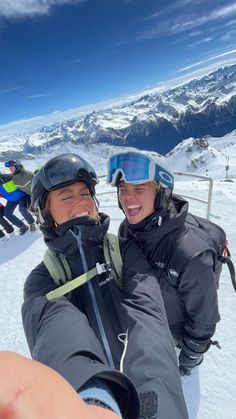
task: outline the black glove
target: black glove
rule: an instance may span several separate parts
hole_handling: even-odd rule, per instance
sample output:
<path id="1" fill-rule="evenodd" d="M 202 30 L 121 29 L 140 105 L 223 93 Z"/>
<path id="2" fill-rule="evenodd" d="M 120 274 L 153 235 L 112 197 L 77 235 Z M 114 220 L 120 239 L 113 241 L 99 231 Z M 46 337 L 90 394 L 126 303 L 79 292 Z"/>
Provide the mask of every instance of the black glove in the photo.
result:
<path id="1" fill-rule="evenodd" d="M 194 352 L 188 348 L 184 347 L 186 348 L 182 348 L 182 349 L 179 356 L 179 367 L 180 375 L 184 376 L 185 375 L 191 375 L 191 370 L 198 365 L 200 365 L 203 361 L 203 354 Z"/>

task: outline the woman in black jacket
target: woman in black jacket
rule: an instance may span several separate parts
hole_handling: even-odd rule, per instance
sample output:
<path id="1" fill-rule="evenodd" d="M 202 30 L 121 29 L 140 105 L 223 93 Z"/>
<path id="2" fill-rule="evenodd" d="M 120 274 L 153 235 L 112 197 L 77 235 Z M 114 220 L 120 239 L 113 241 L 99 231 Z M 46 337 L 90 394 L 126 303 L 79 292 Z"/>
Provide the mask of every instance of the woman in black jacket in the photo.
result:
<path id="1" fill-rule="evenodd" d="M 179 356 L 179 368 L 190 419 L 196 418 L 200 400 L 198 365 L 203 361 L 203 355 L 211 345 L 211 339 L 216 329 L 216 325 L 220 318 L 218 309 L 217 290 L 214 270 L 215 262 L 215 254 L 210 248 L 203 251 L 199 245 L 196 231 L 188 227 L 185 222 L 188 211 L 188 203 L 181 198 L 172 195 L 174 179 L 166 159 L 162 156 L 153 152 L 138 151 L 114 154 L 108 161 L 108 183 L 118 187 L 118 202 L 126 217 L 120 227 L 119 233 L 121 237 L 128 237 L 139 243 L 150 263 L 155 270 L 161 290 L 166 310 L 169 325 Z M 170 262 L 175 250 L 178 246 L 178 242 L 183 236 L 187 245 L 178 256 L 181 260 L 178 264 L 183 268 L 180 273 L 171 268 Z"/>
<path id="2" fill-rule="evenodd" d="M 25 332 L 32 357 L 53 368 L 69 381 L 74 388 L 83 396 L 91 386 L 108 389 L 121 411 L 122 417 L 131 419 L 138 418 L 181 419 L 188 418 L 177 366 L 176 357 L 160 291 L 153 272 L 138 245 L 127 239 L 119 241 L 123 260 L 123 269 L 122 290 L 118 287 L 104 264 L 103 242 L 109 226 L 109 218 L 104 214 L 98 213 L 94 187 L 98 182 L 96 174 L 88 162 L 74 154 L 65 154 L 52 159 L 35 175 L 32 185 L 32 206 L 40 212 L 41 226 L 46 244 L 56 257 L 60 254 L 66 257 L 73 279 L 96 267 L 98 272 L 92 279 L 72 291 L 69 295 L 47 301 L 46 294 L 58 288 L 43 262 L 32 271 L 25 283 L 22 313 Z M 138 392 L 141 405 L 140 417 L 136 392 L 130 380 L 134 382 Z M 57 264 L 61 264 L 60 256 Z M 97 397 L 88 397 L 93 400 Z"/>

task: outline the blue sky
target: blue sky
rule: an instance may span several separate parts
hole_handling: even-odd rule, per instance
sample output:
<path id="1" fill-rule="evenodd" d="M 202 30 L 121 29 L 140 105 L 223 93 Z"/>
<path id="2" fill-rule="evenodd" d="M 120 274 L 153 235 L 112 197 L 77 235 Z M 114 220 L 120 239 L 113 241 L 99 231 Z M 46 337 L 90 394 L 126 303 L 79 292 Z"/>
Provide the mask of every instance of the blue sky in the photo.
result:
<path id="1" fill-rule="evenodd" d="M 64 0 L 5 0 L 0 2 L 0 126 L 14 121 L 52 113 L 133 94 L 158 85 L 163 82 L 204 70 L 213 69 L 218 65 L 236 62 L 236 2 L 223 0 Z"/>

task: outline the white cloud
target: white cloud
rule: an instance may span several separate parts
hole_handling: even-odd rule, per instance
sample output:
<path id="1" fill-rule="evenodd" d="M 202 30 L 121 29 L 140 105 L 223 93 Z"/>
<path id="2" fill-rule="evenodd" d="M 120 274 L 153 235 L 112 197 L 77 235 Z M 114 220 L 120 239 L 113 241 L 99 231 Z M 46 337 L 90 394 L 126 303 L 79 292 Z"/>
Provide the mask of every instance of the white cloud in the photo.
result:
<path id="1" fill-rule="evenodd" d="M 194 28 L 202 25 L 211 21 L 214 21 L 223 19 L 228 17 L 236 13 L 236 4 L 235 2 L 230 5 L 223 7 L 208 13 L 199 17 L 195 16 L 195 17 L 188 21 L 186 19 L 182 22 L 175 23 L 172 27 L 172 31 L 175 32 L 180 32 Z"/>
<path id="2" fill-rule="evenodd" d="M 5 18 L 12 19 L 26 17 L 32 17 L 32 16 L 48 14 L 53 6 L 54 7 L 79 3 L 83 2 L 85 0 L 0 0 L 0 16 Z"/>
<path id="3" fill-rule="evenodd" d="M 0 95 L 5 94 L 21 89 L 21 86 L 16 86 L 7 88 L 1 90 L 0 88 Z"/>
<path id="4" fill-rule="evenodd" d="M 236 54 L 236 49 L 233 49 L 233 50 L 222 53 L 215 56 L 209 57 L 209 58 L 205 60 L 199 61 L 195 63 L 185 67 L 178 70 L 178 72 L 182 72 L 190 69 L 197 66 L 201 65 L 210 61 L 217 60 L 220 58 L 225 57 L 232 54 Z"/>
<path id="5" fill-rule="evenodd" d="M 205 13 L 200 14 L 198 6 L 202 3 L 205 3 L 205 0 L 184 0 L 173 4 L 169 7 L 158 10 L 151 15 L 145 16 L 140 20 L 149 22 L 149 27 L 140 33 L 136 38 L 136 40 L 151 39 L 168 34 L 174 34 L 192 30 L 210 22 L 215 22 L 216 24 L 219 20 L 231 18 L 236 14 L 236 2 L 225 6 L 216 8 L 216 7 L 213 3 L 212 9 Z M 230 20 L 231 24 L 233 24 L 234 20 Z M 191 7 L 187 3 L 192 3 Z M 174 13 L 175 9 L 179 11 Z M 138 24 L 138 21 L 134 22 Z"/>
<path id="6" fill-rule="evenodd" d="M 236 12 L 236 4 L 235 2 L 230 5 L 223 7 L 215 11 L 211 14 L 212 18 L 212 19 L 216 19 L 224 17 L 230 16 L 231 14 Z"/>
<path id="7" fill-rule="evenodd" d="M 228 41 L 232 39 L 233 40 L 235 39 L 236 29 L 236 28 L 231 30 L 227 32 L 226 32 L 222 35 L 220 39 L 223 41 Z"/>
<path id="8" fill-rule="evenodd" d="M 27 99 L 35 99 L 49 96 L 51 93 L 49 92 L 45 93 L 41 93 L 28 96 L 27 95 Z"/>
<path id="9" fill-rule="evenodd" d="M 188 45 L 188 48 L 192 48 L 199 45 L 203 45 L 202 44 L 211 42 L 213 39 L 213 37 L 205 37 L 207 38 L 202 38 L 195 42 Z"/>
<path id="10" fill-rule="evenodd" d="M 236 19 L 233 19 L 229 21 L 225 24 L 226 27 L 230 26 L 234 26 L 236 23 Z"/>
<path id="11" fill-rule="evenodd" d="M 75 58 L 77 59 L 73 59 L 65 62 L 65 64 L 76 64 L 81 63 L 81 58 Z"/>

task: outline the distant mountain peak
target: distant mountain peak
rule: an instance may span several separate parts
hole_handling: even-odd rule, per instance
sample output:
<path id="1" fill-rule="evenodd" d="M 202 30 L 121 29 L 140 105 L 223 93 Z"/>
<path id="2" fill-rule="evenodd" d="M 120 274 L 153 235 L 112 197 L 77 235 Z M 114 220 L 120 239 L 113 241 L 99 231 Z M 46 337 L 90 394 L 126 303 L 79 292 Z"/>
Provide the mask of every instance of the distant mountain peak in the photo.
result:
<path id="1" fill-rule="evenodd" d="M 21 153 L 36 154 L 45 149 L 49 150 L 59 144 L 81 144 L 104 143 L 120 146 L 128 146 L 157 151 L 164 154 L 172 149 L 183 140 L 193 137 L 200 138 L 208 136 L 220 137 L 236 129 L 236 64 L 230 66 L 226 66 L 208 74 L 202 78 L 162 92 L 156 92 L 142 94 L 138 97 L 113 108 L 103 108 L 84 113 L 78 111 L 77 117 L 74 112 L 60 121 L 56 121 L 52 124 L 44 125 L 30 133 L 5 137 L 1 137 L 0 154 L 0 159 L 4 160 L 6 155 L 19 157 Z"/>

